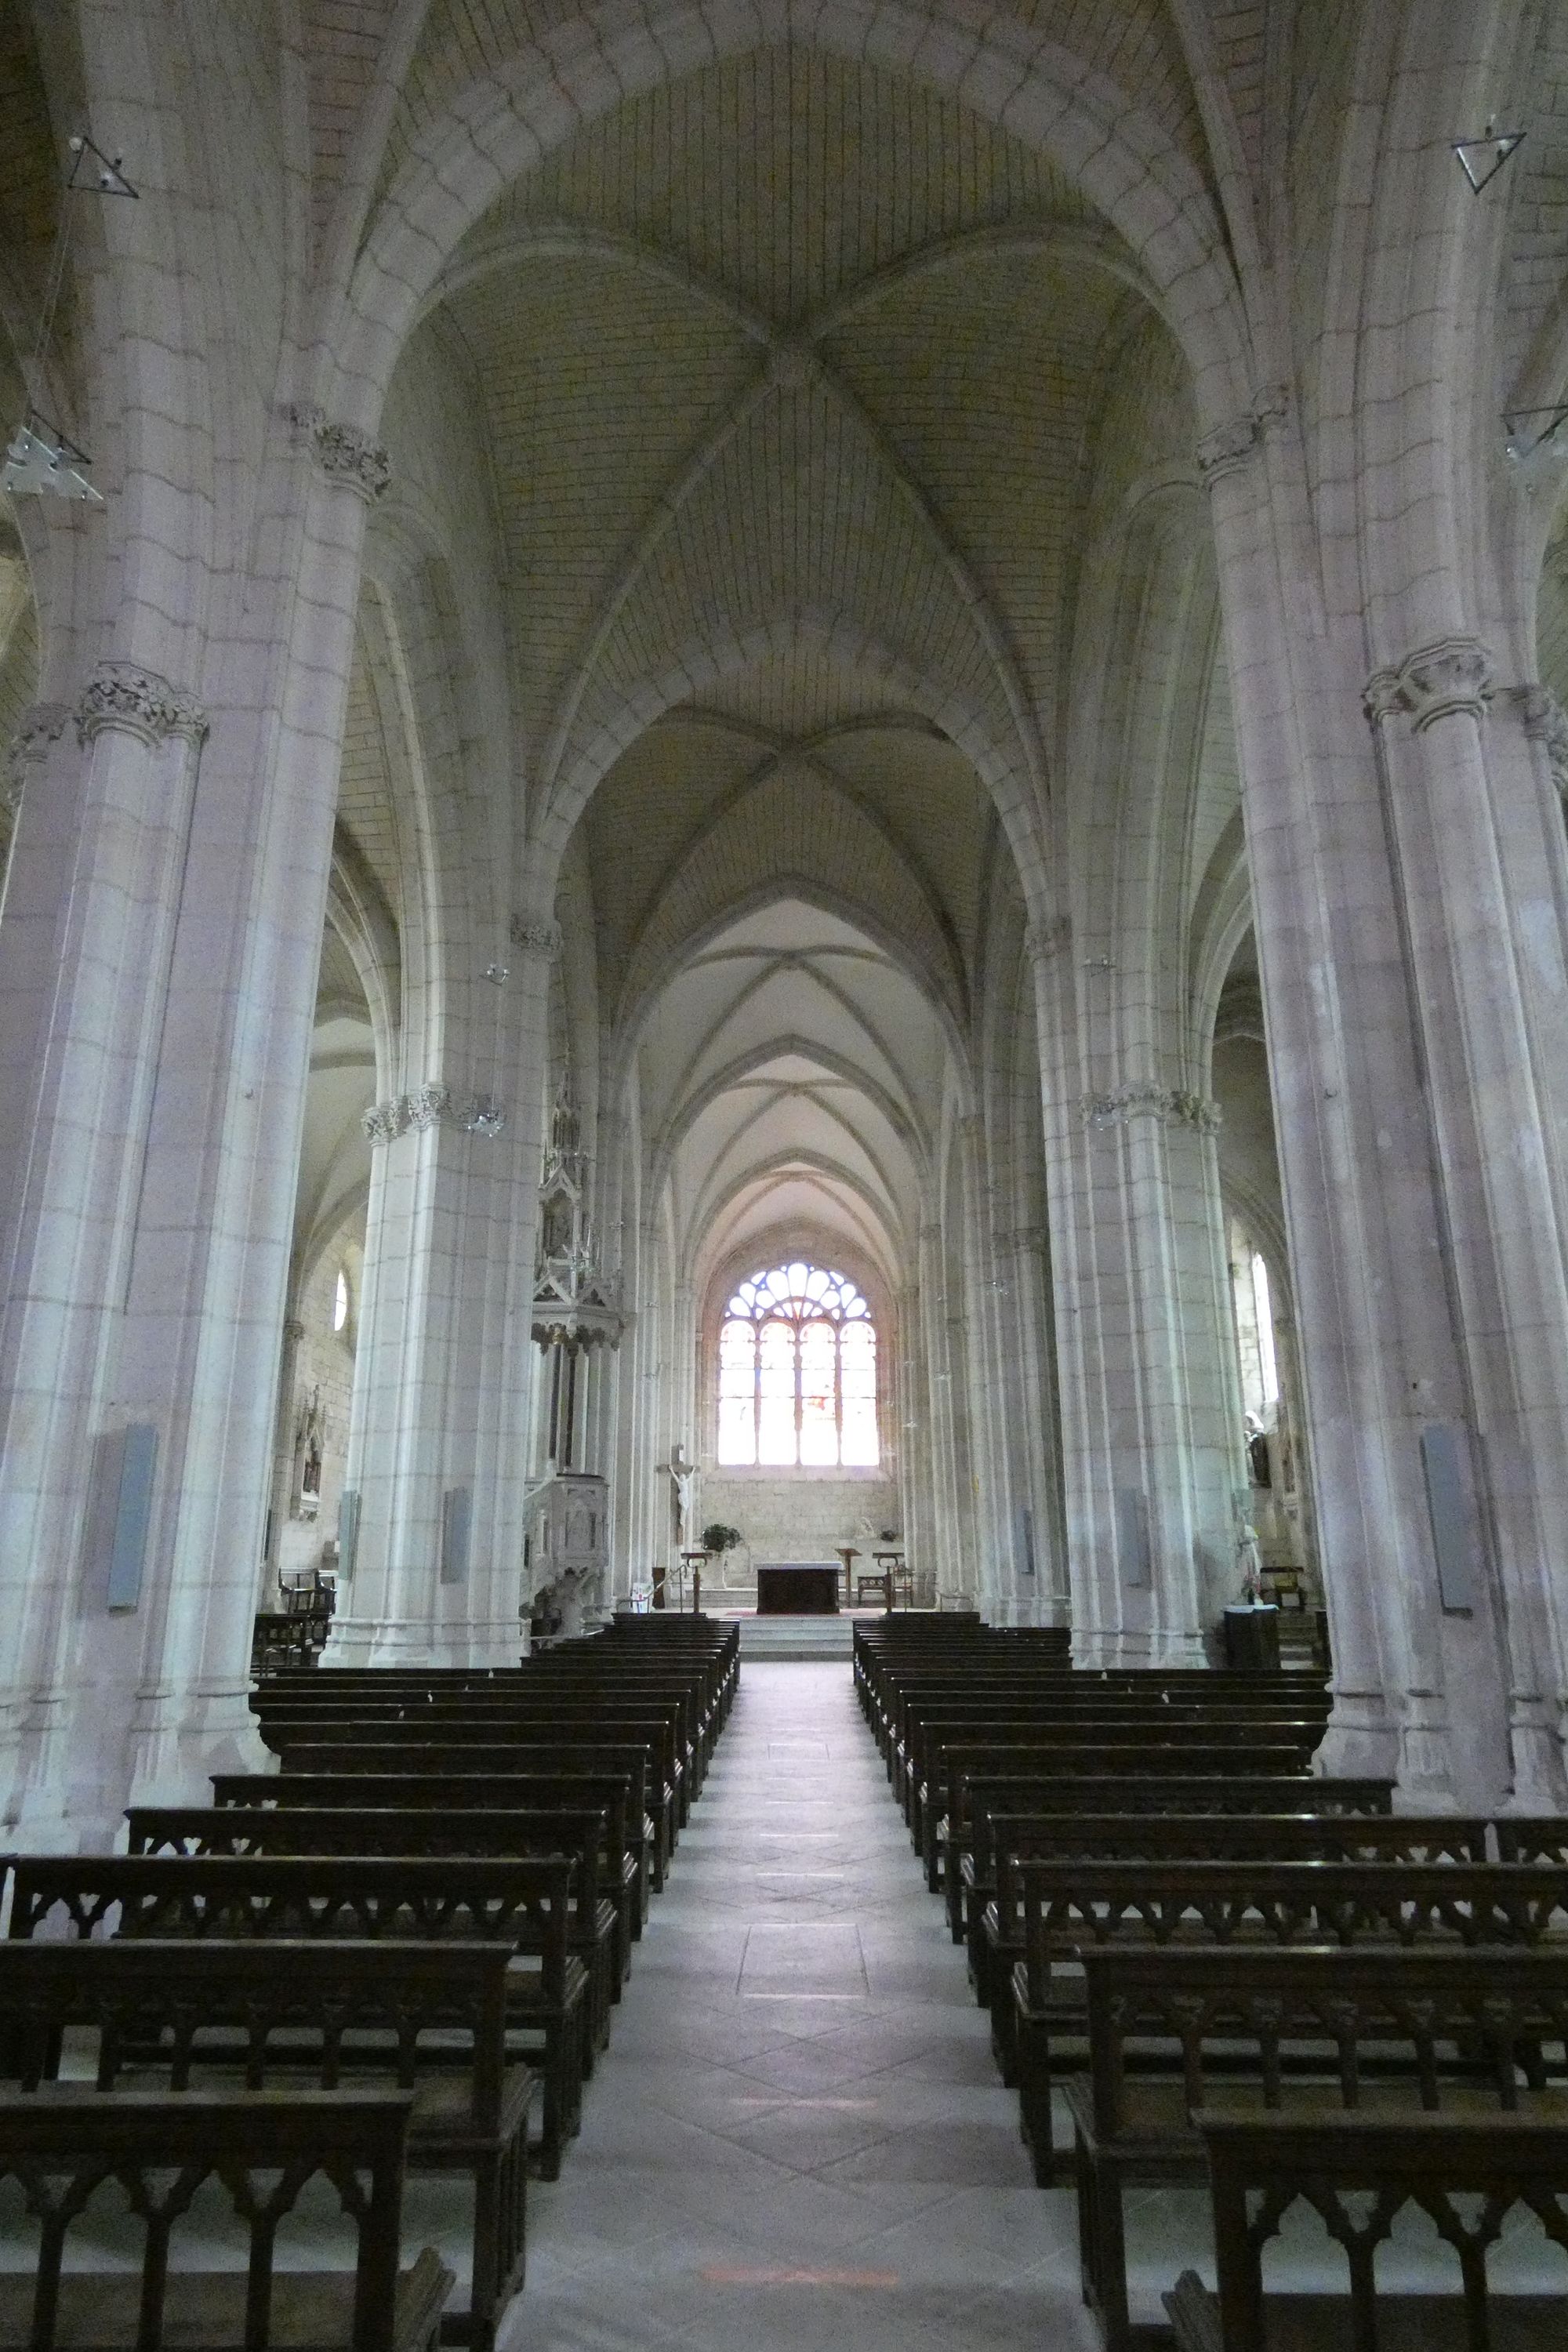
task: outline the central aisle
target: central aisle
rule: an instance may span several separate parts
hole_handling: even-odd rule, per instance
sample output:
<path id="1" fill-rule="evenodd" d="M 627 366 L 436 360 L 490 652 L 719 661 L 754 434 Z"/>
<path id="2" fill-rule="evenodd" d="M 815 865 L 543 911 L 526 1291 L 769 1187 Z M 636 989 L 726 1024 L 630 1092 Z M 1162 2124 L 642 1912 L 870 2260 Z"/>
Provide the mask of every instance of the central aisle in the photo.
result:
<path id="1" fill-rule="evenodd" d="M 1035 2188 L 1016 2128 L 1016 2099 L 999 2084 L 960 1952 L 948 1940 L 942 1906 L 929 1896 L 843 1664 L 745 1664 L 731 1722 L 648 1926 L 561 2181 L 531 2186 L 529 2280 L 503 2341 L 538 2352 L 620 2352 L 676 2342 L 710 2352 L 1087 2352 L 1096 2340 L 1079 2297 L 1076 2234 L 1069 2194 Z"/>

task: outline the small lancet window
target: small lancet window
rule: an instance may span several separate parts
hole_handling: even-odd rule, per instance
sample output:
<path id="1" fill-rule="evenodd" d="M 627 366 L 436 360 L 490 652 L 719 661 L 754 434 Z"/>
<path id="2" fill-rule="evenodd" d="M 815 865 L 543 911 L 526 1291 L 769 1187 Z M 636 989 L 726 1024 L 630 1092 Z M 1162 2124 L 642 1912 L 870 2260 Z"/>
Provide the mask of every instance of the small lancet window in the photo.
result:
<path id="1" fill-rule="evenodd" d="M 350 1293 L 346 1271 L 340 1267 L 336 1279 L 332 1320 L 333 1333 L 342 1333 L 347 1326 L 350 1310 Z"/>

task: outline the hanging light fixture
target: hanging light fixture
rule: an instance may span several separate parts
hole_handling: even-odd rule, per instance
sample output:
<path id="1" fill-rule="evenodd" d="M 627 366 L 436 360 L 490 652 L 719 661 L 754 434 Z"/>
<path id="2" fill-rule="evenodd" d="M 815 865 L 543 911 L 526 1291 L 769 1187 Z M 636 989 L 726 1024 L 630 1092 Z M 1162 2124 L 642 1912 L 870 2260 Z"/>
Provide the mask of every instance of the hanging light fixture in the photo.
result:
<path id="1" fill-rule="evenodd" d="M 81 502 L 104 504 L 103 497 L 82 470 L 89 462 L 85 454 L 37 410 L 30 408 L 7 447 L 0 484 L 8 495 L 50 495 Z"/>
<path id="2" fill-rule="evenodd" d="M 7 494 L 52 496 L 77 502 L 102 505 L 102 496 L 88 477 L 90 457 L 31 402 L 6 448 L 0 485 Z M 73 195 L 94 195 L 138 200 L 139 192 L 123 174 L 121 157 L 109 158 L 85 132 L 79 132 L 67 142 L 70 161 L 49 269 L 37 341 L 28 373 L 35 392 L 43 384 L 74 223 Z"/>
<path id="3" fill-rule="evenodd" d="M 1568 454 L 1568 441 L 1558 441 L 1559 431 L 1568 420 L 1568 402 L 1506 413 L 1503 419 L 1507 435 L 1507 452 L 1510 458 L 1521 462 L 1549 444 L 1555 445 L 1558 454 Z"/>
<path id="4" fill-rule="evenodd" d="M 1523 131 L 1497 132 L 1489 121 L 1482 136 L 1452 141 L 1451 147 L 1473 191 L 1479 194 L 1513 154 L 1528 134 Z"/>

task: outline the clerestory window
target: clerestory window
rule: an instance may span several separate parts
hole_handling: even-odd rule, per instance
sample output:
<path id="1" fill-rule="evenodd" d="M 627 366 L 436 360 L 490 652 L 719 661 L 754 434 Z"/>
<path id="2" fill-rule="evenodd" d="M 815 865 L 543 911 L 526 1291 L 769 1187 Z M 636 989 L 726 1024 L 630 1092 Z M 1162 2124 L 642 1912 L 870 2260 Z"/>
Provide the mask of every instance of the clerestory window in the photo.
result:
<path id="1" fill-rule="evenodd" d="M 718 1461 L 724 1466 L 870 1467 L 880 1461 L 877 1417 L 877 1335 L 866 1299 L 844 1275 L 796 1262 L 752 1275 L 731 1297 L 720 1334 L 718 1381 Z"/>

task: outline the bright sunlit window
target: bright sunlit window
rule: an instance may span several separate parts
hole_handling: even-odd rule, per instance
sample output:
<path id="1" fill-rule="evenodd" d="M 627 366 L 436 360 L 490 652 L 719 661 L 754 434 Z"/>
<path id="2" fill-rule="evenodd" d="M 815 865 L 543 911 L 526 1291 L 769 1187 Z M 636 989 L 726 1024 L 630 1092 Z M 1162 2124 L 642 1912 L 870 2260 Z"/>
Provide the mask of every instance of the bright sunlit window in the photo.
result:
<path id="1" fill-rule="evenodd" d="M 340 1268 L 337 1276 L 333 1307 L 332 1328 L 335 1333 L 341 1333 L 347 1325 L 350 1309 L 350 1296 L 346 1272 Z"/>
<path id="2" fill-rule="evenodd" d="M 874 1467 L 879 1459 L 877 1417 L 877 1339 L 868 1304 L 852 1282 L 841 1275 L 798 1262 L 752 1276 L 731 1297 L 719 1338 L 718 1459 L 723 1466 Z"/>

